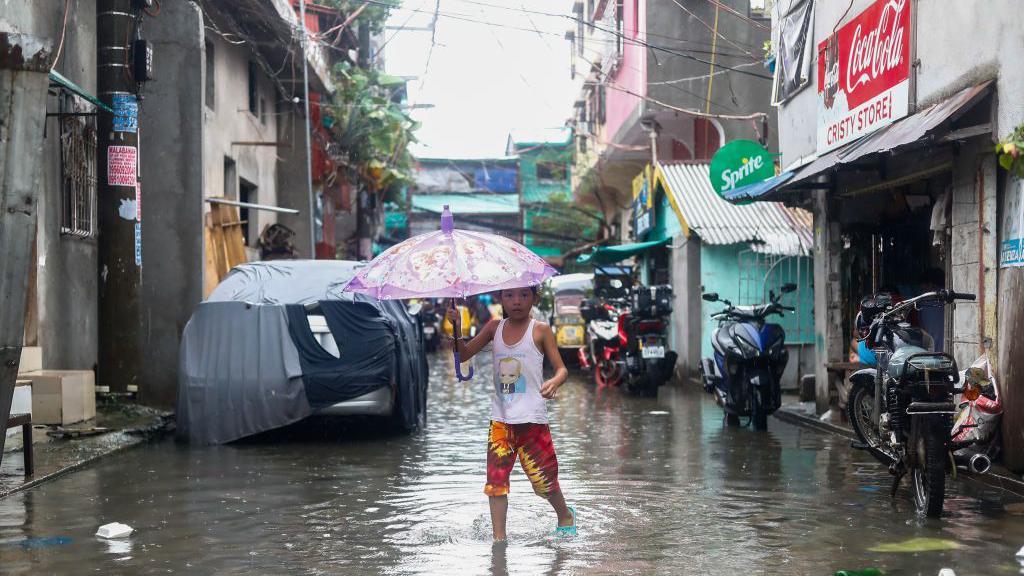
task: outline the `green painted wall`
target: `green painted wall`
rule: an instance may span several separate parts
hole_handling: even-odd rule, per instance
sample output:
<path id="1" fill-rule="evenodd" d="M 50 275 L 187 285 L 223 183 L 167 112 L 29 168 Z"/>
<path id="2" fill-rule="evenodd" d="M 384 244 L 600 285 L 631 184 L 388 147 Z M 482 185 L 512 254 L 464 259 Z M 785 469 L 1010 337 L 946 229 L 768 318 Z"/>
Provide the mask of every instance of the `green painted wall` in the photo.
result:
<path id="1" fill-rule="evenodd" d="M 795 266 L 779 266 L 774 269 L 768 281 L 769 287 L 791 282 L 801 285 L 797 292 L 783 297 L 782 303 L 798 307 L 799 314 L 788 314 L 784 317 L 773 317 L 772 322 L 781 324 L 786 331 L 786 341 L 790 344 L 813 344 L 813 273 L 802 273 L 798 283 Z M 717 292 L 721 298 L 740 304 L 740 253 L 749 249 L 748 244 L 718 245 L 703 244 L 701 248 L 701 278 L 704 292 Z M 712 354 L 711 336 L 719 324 L 709 316 L 725 307 L 720 303 L 702 302 L 701 324 L 702 328 L 702 356 L 706 357 Z M 804 260 L 803 268 L 804 272 L 813 272 L 809 258 Z"/>
<path id="2" fill-rule="evenodd" d="M 596 223 L 587 223 L 584 229 L 580 231 L 581 215 L 567 211 L 572 202 L 571 180 L 573 148 L 570 140 L 564 143 L 516 143 L 520 160 L 521 203 L 523 208 L 524 229 L 529 230 L 541 227 L 551 232 L 568 236 L 585 237 L 596 233 Z M 524 237 L 524 244 L 539 255 L 553 257 L 561 256 L 563 251 L 574 246 L 572 242 L 563 242 L 526 233 Z M 556 180 L 538 178 L 538 163 L 555 163 L 563 173 L 564 177 Z M 550 209 L 553 201 L 558 203 L 558 209 Z"/>

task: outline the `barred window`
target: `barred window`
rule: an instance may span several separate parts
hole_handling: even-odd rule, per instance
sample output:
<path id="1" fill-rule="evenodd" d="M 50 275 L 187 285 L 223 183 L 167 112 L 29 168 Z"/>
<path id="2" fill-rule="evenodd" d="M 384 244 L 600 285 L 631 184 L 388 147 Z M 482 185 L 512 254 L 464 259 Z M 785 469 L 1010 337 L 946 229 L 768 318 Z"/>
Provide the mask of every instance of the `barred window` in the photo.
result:
<path id="1" fill-rule="evenodd" d="M 89 105 L 78 105 L 78 99 L 72 95 L 62 94 L 59 99 L 60 113 L 58 117 L 60 123 L 61 197 L 61 233 L 79 237 L 92 237 L 95 233 L 95 211 L 97 178 L 96 171 L 96 135 L 95 116 L 88 115 Z"/>

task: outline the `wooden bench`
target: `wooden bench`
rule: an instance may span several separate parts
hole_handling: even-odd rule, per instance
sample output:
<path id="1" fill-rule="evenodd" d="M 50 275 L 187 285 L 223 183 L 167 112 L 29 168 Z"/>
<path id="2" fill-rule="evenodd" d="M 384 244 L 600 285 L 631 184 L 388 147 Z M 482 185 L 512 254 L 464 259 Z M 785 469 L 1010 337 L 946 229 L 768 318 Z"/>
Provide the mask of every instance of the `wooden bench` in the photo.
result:
<path id="1" fill-rule="evenodd" d="M 830 381 L 832 382 L 837 393 L 837 407 L 840 409 L 842 418 L 845 420 L 845 410 L 851 386 L 849 380 L 850 375 L 859 370 L 869 368 L 869 365 L 859 362 L 827 362 L 825 366 L 830 375 Z"/>
<path id="2" fill-rule="evenodd" d="M 32 436 L 32 421 L 31 414 L 11 414 L 8 419 L 5 430 L 22 426 L 24 473 L 25 476 L 31 476 L 34 472 L 34 460 Z"/>

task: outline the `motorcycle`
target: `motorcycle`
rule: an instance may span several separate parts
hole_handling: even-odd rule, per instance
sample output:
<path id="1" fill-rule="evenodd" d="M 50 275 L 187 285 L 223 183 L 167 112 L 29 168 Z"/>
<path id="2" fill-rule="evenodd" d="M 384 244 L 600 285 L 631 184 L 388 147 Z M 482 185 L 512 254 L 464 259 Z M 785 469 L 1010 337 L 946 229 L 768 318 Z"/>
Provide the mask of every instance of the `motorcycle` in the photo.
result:
<path id="1" fill-rule="evenodd" d="M 781 378 L 788 361 L 788 352 L 785 347 L 785 332 L 779 324 L 766 322 L 769 316 L 792 312 L 796 309 L 779 303 L 782 295 L 796 290 L 796 284 L 785 284 L 778 296 L 771 290 L 768 303 L 755 306 L 735 306 L 715 293 L 705 293 L 702 297 L 704 301 L 725 303 L 726 308 L 711 316 L 720 322 L 712 337 L 714 357 L 702 359 L 700 366 L 701 377 L 706 391 L 714 394 L 716 401 L 725 411 L 727 425 L 740 425 L 740 417 L 748 417 L 756 430 L 766 430 L 767 417 L 781 406 Z"/>
<path id="2" fill-rule="evenodd" d="M 956 361 L 948 354 L 928 351 L 925 333 L 907 322 L 908 314 L 925 306 L 954 304 L 958 300 L 975 300 L 974 295 L 940 289 L 898 303 L 885 293 L 862 299 L 857 325 L 861 332 L 859 340 L 875 359 L 875 367 L 860 370 L 851 376 L 851 388 L 847 404 L 847 414 L 859 441 L 852 444 L 854 448 L 866 450 L 887 466 L 894 477 L 891 493 L 894 497 L 903 477 L 910 472 L 913 497 L 917 511 L 931 517 L 941 517 L 945 494 L 945 478 L 947 471 L 954 470 L 952 454 L 966 445 L 953 439 L 963 430 L 953 430 L 954 395 L 960 393 L 967 400 L 977 399 L 981 388 L 969 381 L 961 386 Z"/>
<path id="3" fill-rule="evenodd" d="M 620 385 L 625 375 L 625 365 L 622 355 L 627 341 L 621 322 L 623 316 L 628 314 L 623 306 L 614 301 L 592 301 L 583 302 L 580 311 L 587 323 L 586 334 L 586 345 L 578 349 L 578 356 L 581 367 L 592 372 L 595 383 L 600 387 Z"/>
<path id="4" fill-rule="evenodd" d="M 435 306 L 429 302 L 417 302 L 409 305 L 408 309 L 410 314 L 418 319 L 425 349 L 428 353 L 433 352 L 439 348 L 441 340 L 439 324 L 441 319 L 436 310 Z"/>
<path id="5" fill-rule="evenodd" d="M 652 287 L 638 287 L 632 291 L 632 304 L 629 314 L 621 315 L 619 321 L 626 338 L 625 361 L 627 371 L 626 388 L 631 393 L 643 396 L 656 396 L 658 387 L 666 383 L 672 376 L 678 355 L 667 347 L 667 318 L 672 314 L 672 290 L 669 285 Z"/>

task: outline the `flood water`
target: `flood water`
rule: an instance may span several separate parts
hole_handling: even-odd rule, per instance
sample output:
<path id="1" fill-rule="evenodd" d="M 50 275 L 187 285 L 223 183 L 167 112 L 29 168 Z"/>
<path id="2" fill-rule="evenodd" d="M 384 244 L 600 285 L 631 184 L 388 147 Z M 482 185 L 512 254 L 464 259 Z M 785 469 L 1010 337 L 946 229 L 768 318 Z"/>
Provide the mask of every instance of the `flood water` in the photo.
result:
<path id="1" fill-rule="evenodd" d="M 1024 544 L 1024 522 L 1018 502 L 1009 494 L 972 483 L 955 482 L 943 520 L 916 518 L 905 488 L 895 501 L 888 496 L 889 475 L 867 455 L 851 451 L 847 440 L 770 420 L 768 433 L 724 427 L 719 409 L 697 388 L 665 388 L 658 399 L 635 399 L 613 390 L 598 391 L 575 375 L 549 406 L 563 490 L 578 512 L 579 537 L 561 541 L 549 537 L 556 520 L 548 505 L 534 495 L 520 468 L 512 474 L 508 546 L 492 546 L 487 501 L 483 493 L 489 388 L 481 377 L 470 383 L 455 383 L 449 366 L 435 362 L 425 432 L 409 437 L 373 430 L 351 431 L 325 438 L 320 424 L 238 445 L 193 449 L 169 441 L 133 450 L 34 489 L 0 500 L 0 572 L 7 574 L 95 573 L 286 574 L 831 574 L 838 569 L 882 568 L 886 574 L 936 574 L 945 566 L 961 574 L 1024 574 L 1013 554 Z M 876 545 L 903 542 L 914 538 L 939 539 L 931 544 L 958 549 L 911 553 L 870 551 Z M 129 540 L 109 542 L 93 537 L 98 526 L 118 520 L 137 529 Z M 490 368 L 480 361 L 477 372 L 488 375 Z"/>

